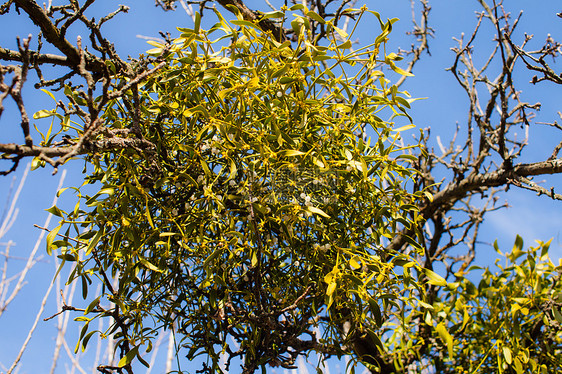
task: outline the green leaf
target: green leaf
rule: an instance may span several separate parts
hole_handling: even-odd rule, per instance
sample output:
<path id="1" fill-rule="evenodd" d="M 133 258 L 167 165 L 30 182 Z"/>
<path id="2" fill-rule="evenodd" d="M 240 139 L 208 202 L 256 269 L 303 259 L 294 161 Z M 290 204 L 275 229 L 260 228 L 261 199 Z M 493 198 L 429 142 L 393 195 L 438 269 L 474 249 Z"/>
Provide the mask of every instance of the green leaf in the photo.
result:
<path id="1" fill-rule="evenodd" d="M 100 295 L 90 303 L 84 312 L 84 315 L 86 315 L 92 311 L 92 310 L 98 306 L 101 295 Z"/>
<path id="2" fill-rule="evenodd" d="M 330 218 L 331 217 L 322 210 L 316 207 L 312 206 L 308 206 L 304 209 L 312 213 L 320 215 L 326 218 Z"/>
<path id="3" fill-rule="evenodd" d="M 340 49 L 350 49 L 352 46 L 352 44 L 350 40 L 346 40 L 344 43 L 337 45 L 337 48 Z"/>
<path id="4" fill-rule="evenodd" d="M 379 349 L 384 352 L 385 350 L 385 346 L 382 342 L 379 337 L 371 328 L 367 329 L 367 333 Z"/>
<path id="5" fill-rule="evenodd" d="M 545 243 L 541 242 L 539 243 L 541 248 L 541 253 L 540 257 L 542 258 L 548 255 L 549 248 L 552 241 L 552 237 L 548 242 Z"/>
<path id="6" fill-rule="evenodd" d="M 187 109 L 181 114 L 186 117 L 191 117 L 195 115 L 196 114 L 200 114 L 204 117 L 209 119 L 209 114 L 207 110 L 204 106 L 200 105 L 197 105 L 197 106 Z"/>
<path id="7" fill-rule="evenodd" d="M 285 13 L 281 11 L 272 11 L 270 12 L 264 13 L 261 18 L 262 19 L 269 19 L 273 18 L 274 19 L 282 19 L 285 15 Z"/>
<path id="8" fill-rule="evenodd" d="M 232 180 L 236 177 L 237 173 L 237 167 L 235 162 L 231 159 L 229 163 L 229 167 L 230 171 L 228 178 L 228 180 Z"/>
<path id="9" fill-rule="evenodd" d="M 361 261 L 358 256 L 354 256 L 354 257 L 350 259 L 349 264 L 352 269 L 357 269 L 361 268 Z"/>
<path id="10" fill-rule="evenodd" d="M 63 217 L 63 213 L 59 208 L 54 205 L 50 208 L 45 210 L 48 212 L 54 215 L 62 218 Z"/>
<path id="11" fill-rule="evenodd" d="M 315 21 L 321 23 L 321 24 L 325 24 L 326 22 L 322 17 L 315 12 L 313 11 L 308 11 L 306 14 L 307 17 L 309 17 Z"/>
<path id="12" fill-rule="evenodd" d="M 562 314 L 559 310 L 557 306 L 553 306 L 552 309 L 555 318 L 561 325 L 562 323 Z"/>
<path id="13" fill-rule="evenodd" d="M 157 56 L 161 55 L 164 49 L 162 48 L 154 48 L 146 51 L 147 54 L 153 56 Z"/>
<path id="14" fill-rule="evenodd" d="M 331 282 L 328 286 L 326 292 L 327 295 L 330 296 L 334 293 L 337 287 L 337 283 L 334 281 L 335 282 Z"/>
<path id="15" fill-rule="evenodd" d="M 45 89 L 42 89 L 40 90 L 47 94 L 56 102 L 57 102 L 57 101 L 53 94 L 49 91 Z"/>
<path id="16" fill-rule="evenodd" d="M 231 23 L 238 26 L 244 26 L 256 29 L 261 31 L 261 30 L 260 26 L 256 24 L 249 21 L 241 20 L 232 20 Z"/>
<path id="17" fill-rule="evenodd" d="M 115 189 L 116 188 L 108 187 L 100 190 L 96 195 L 106 194 L 110 196 L 114 195 Z"/>
<path id="18" fill-rule="evenodd" d="M 446 344 L 449 356 L 449 358 L 453 359 L 453 339 L 451 335 L 450 335 L 445 326 L 443 323 L 439 323 L 436 327 L 435 329 L 438 333 L 442 341 Z"/>
<path id="19" fill-rule="evenodd" d="M 429 284 L 439 286 L 446 286 L 447 284 L 446 280 L 442 277 L 436 273 L 428 269 L 423 268 L 423 273 L 427 276 Z"/>
<path id="20" fill-rule="evenodd" d="M 421 306 L 426 309 L 433 310 L 434 310 L 434 307 L 431 305 L 420 300 L 419 299 L 418 304 Z"/>
<path id="21" fill-rule="evenodd" d="M 517 235 L 516 234 L 516 239 L 512 251 L 515 252 L 521 251 L 523 247 L 523 239 L 521 236 Z"/>
<path id="22" fill-rule="evenodd" d="M 391 130 L 395 132 L 400 132 L 404 131 L 409 130 L 416 127 L 414 124 L 410 124 L 408 125 L 402 126 L 398 128 L 394 129 Z"/>
<path id="23" fill-rule="evenodd" d="M 335 26 L 333 26 L 334 29 L 339 35 L 342 39 L 347 39 L 349 36 L 345 31 Z"/>
<path id="24" fill-rule="evenodd" d="M 85 274 L 82 274 L 80 278 L 81 278 L 82 294 L 83 299 L 86 300 L 88 293 L 88 287 L 91 282 Z"/>
<path id="25" fill-rule="evenodd" d="M 164 48 L 165 46 L 164 44 L 154 40 L 148 40 L 146 43 L 152 46 L 160 48 Z"/>
<path id="26" fill-rule="evenodd" d="M 201 18 L 201 14 L 197 11 L 196 13 L 195 11 L 195 15 L 194 30 L 193 28 L 194 33 L 198 34 L 200 31 Z"/>
<path id="27" fill-rule="evenodd" d="M 403 235 L 403 236 L 407 243 L 411 245 L 413 247 L 419 250 L 423 250 L 423 249 L 418 242 L 417 243 L 414 239 L 407 235 Z"/>
<path id="28" fill-rule="evenodd" d="M 523 367 L 521 363 L 521 362 L 518 357 L 515 357 L 513 361 L 515 368 L 517 374 L 523 374 Z"/>
<path id="29" fill-rule="evenodd" d="M 138 354 L 139 347 L 135 346 L 129 352 L 128 351 L 124 357 L 122 357 L 118 363 L 118 367 L 121 368 L 131 363 L 133 360 Z"/>
<path id="30" fill-rule="evenodd" d="M 257 251 L 258 250 L 253 251 L 251 259 L 251 267 L 255 269 L 258 264 L 258 260 Z"/>
<path id="31" fill-rule="evenodd" d="M 296 150 L 287 150 L 280 152 L 280 154 L 286 157 L 290 157 L 303 155 L 306 153 Z"/>
<path id="32" fill-rule="evenodd" d="M 145 207 L 146 207 L 145 212 L 145 217 L 146 217 L 148 222 L 152 229 L 156 229 L 155 228 L 154 222 L 153 222 L 151 213 L 149 207 L 148 202 L 147 200 Z"/>
<path id="33" fill-rule="evenodd" d="M 140 354 L 139 355 L 138 353 L 137 358 L 141 364 L 147 368 L 151 367 L 150 366 L 148 362 L 142 358 Z"/>
<path id="34" fill-rule="evenodd" d="M 142 257 L 139 257 L 139 259 L 142 265 L 148 269 L 154 271 L 161 273 L 163 272 L 163 270 L 154 265 L 146 259 Z"/>
<path id="35" fill-rule="evenodd" d="M 50 117 L 54 116 L 55 112 L 52 110 L 40 110 L 35 113 L 34 113 L 33 117 L 34 119 L 38 119 Z"/>
<path id="36" fill-rule="evenodd" d="M 383 322 L 381 311 L 379 306 L 377 302 L 374 298 L 370 297 L 368 300 L 369 306 L 369 308 L 372 313 L 377 325 L 377 327 L 381 327 Z"/>
<path id="37" fill-rule="evenodd" d="M 208 256 L 207 257 L 203 263 L 203 268 L 207 270 L 208 269 L 210 264 L 218 257 L 219 257 L 222 252 L 218 249 L 216 249 Z"/>
<path id="38" fill-rule="evenodd" d="M 99 230 L 97 230 L 96 234 L 93 238 L 88 241 L 88 244 L 85 250 L 87 256 L 91 254 L 92 251 L 99 242 L 104 232 L 103 228 Z"/>
<path id="39" fill-rule="evenodd" d="M 47 251 L 48 255 L 52 255 L 53 243 L 54 240 L 57 236 L 62 226 L 63 222 L 61 222 L 57 227 L 50 231 L 46 238 L 46 243 Z"/>
<path id="40" fill-rule="evenodd" d="M 46 162 L 38 157 L 34 157 L 32 160 L 31 167 L 31 171 L 33 171 L 39 168 L 40 167 L 44 167 Z"/>
<path id="41" fill-rule="evenodd" d="M 493 244 L 493 247 L 496 252 L 501 255 L 502 255 L 504 254 L 500 251 L 499 246 L 497 242 L 497 239 L 496 239 Z"/>
<path id="42" fill-rule="evenodd" d="M 511 365 L 513 361 L 512 360 L 512 353 L 508 346 L 504 346 L 506 345 L 502 346 L 502 352 L 505 359 L 508 364 Z"/>
<path id="43" fill-rule="evenodd" d="M 70 261 L 68 262 L 76 261 L 77 259 L 73 254 L 67 253 L 63 253 L 65 254 L 58 255 L 57 258 L 59 258 L 65 261 Z"/>
<path id="44" fill-rule="evenodd" d="M 396 65 L 393 61 L 389 61 L 389 65 L 393 71 L 401 75 L 411 77 L 415 75 L 402 69 L 397 66 Z"/>
<path id="45" fill-rule="evenodd" d="M 279 81 L 282 84 L 288 84 L 292 83 L 297 80 L 296 79 L 292 77 L 291 77 L 283 76 L 285 77 L 281 77 Z M 283 71 L 283 69 L 280 70 Z"/>
<path id="46" fill-rule="evenodd" d="M 97 331 L 92 331 L 88 333 L 83 337 L 81 347 L 82 345 L 82 352 L 84 352 L 90 339 Z"/>
<path id="47" fill-rule="evenodd" d="M 82 328 L 75 348 L 74 353 L 77 353 L 80 347 L 82 339 L 84 338 L 86 334 L 89 327 L 89 325 L 90 319 L 89 319 L 85 317 L 78 317 L 73 320 L 78 321 L 82 321 L 82 320 L 86 321 L 86 322 Z"/>

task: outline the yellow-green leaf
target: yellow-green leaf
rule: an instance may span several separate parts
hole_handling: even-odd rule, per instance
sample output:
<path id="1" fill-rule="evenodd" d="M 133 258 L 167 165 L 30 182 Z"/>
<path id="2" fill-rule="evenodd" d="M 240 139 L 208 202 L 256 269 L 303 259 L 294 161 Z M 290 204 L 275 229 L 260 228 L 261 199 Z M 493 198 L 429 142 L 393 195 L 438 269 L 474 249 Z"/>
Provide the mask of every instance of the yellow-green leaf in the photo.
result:
<path id="1" fill-rule="evenodd" d="M 41 89 L 41 91 L 42 91 L 49 95 L 55 102 L 57 101 L 53 94 L 49 91 L 45 89 Z"/>
<path id="2" fill-rule="evenodd" d="M 360 261 L 361 263 L 361 261 L 358 256 L 354 256 L 349 262 L 350 267 L 355 270 L 355 269 L 359 269 L 361 266 Z"/>
<path id="3" fill-rule="evenodd" d="M 420 300 L 419 302 L 418 300 L 419 305 L 426 309 L 428 309 L 433 310 L 434 308 L 433 306 Z"/>
<path id="4" fill-rule="evenodd" d="M 263 14 L 261 19 L 271 19 L 269 18 L 279 19 L 284 17 L 285 13 L 280 11 L 271 11 L 273 12 L 268 12 Z"/>
<path id="5" fill-rule="evenodd" d="M 397 66 L 396 65 L 393 61 L 389 61 L 389 65 L 393 71 L 401 75 L 406 76 L 413 76 L 415 75 L 402 69 Z"/>
<path id="6" fill-rule="evenodd" d="M 249 21 L 241 20 L 232 20 L 231 23 L 238 26 L 244 26 L 254 28 L 258 30 L 261 30 L 260 26 Z"/>
<path id="7" fill-rule="evenodd" d="M 324 211 L 316 207 L 311 206 L 307 206 L 306 209 L 308 211 L 312 213 L 320 215 L 327 218 L 330 218 L 330 216 L 324 212 Z"/>
<path id="8" fill-rule="evenodd" d="M 254 268 L 258 265 L 258 262 L 257 251 L 254 251 L 252 255 L 251 262 L 251 267 Z"/>
<path id="9" fill-rule="evenodd" d="M 310 11 L 306 13 L 306 15 L 315 21 L 316 21 L 322 24 L 325 24 L 325 20 L 319 15 L 316 13 L 312 11 Z"/>
<path id="10" fill-rule="evenodd" d="M 48 212 L 54 215 L 62 218 L 63 216 L 63 212 L 55 205 L 54 205 L 50 208 L 45 210 Z"/>
<path id="11" fill-rule="evenodd" d="M 512 361 L 512 353 L 508 346 L 502 346 L 502 352 L 505 359 L 507 363 L 511 365 Z"/>
<path id="12" fill-rule="evenodd" d="M 148 44 L 154 47 L 160 48 L 164 48 L 166 46 L 162 43 L 160 43 L 156 41 L 152 40 L 148 40 L 147 43 Z"/>
<path id="13" fill-rule="evenodd" d="M 47 252 L 50 256 L 52 253 L 52 244 L 62 226 L 61 227 L 62 223 L 57 226 L 57 227 L 50 231 L 46 238 Z"/>
<path id="14" fill-rule="evenodd" d="M 39 119 L 53 116 L 54 112 L 55 111 L 49 110 L 38 110 L 33 116 L 34 119 Z"/>
<path id="15" fill-rule="evenodd" d="M 348 49 L 352 47 L 352 44 L 350 40 L 346 40 L 345 42 L 337 46 L 338 49 Z"/>
<path id="16" fill-rule="evenodd" d="M 163 271 L 144 258 L 140 257 L 139 259 L 142 265 L 148 269 L 154 271 L 161 273 L 163 272 Z"/>
<path id="17" fill-rule="evenodd" d="M 428 283 L 432 285 L 442 286 L 446 286 L 447 284 L 446 280 L 442 277 L 436 273 L 428 269 L 424 269 L 425 274 L 428 278 Z"/>
<path id="18" fill-rule="evenodd" d="M 453 339 L 452 337 L 447 330 L 444 324 L 443 323 L 439 323 L 435 328 L 439 335 L 442 341 L 446 344 L 448 351 L 449 357 L 452 358 L 453 356 Z"/>
<path id="19" fill-rule="evenodd" d="M 145 52 L 149 55 L 154 56 L 158 56 L 162 54 L 163 49 L 161 48 L 154 48 L 149 50 L 148 50 Z"/>
<path id="20" fill-rule="evenodd" d="M 402 126 L 398 128 L 392 130 L 392 131 L 399 132 L 405 131 L 417 127 L 413 124 L 409 124 L 409 125 Z"/>
<path id="21" fill-rule="evenodd" d="M 327 295 L 330 296 L 335 292 L 337 286 L 336 282 L 331 282 L 328 286 L 326 292 Z"/>
<path id="22" fill-rule="evenodd" d="M 99 242 L 101 238 L 104 233 L 104 231 L 105 230 L 101 229 L 97 231 L 95 235 L 88 243 L 88 245 L 85 251 L 86 256 L 87 255 L 90 255 L 91 252 L 96 246 Z"/>
<path id="23" fill-rule="evenodd" d="M 553 306 L 552 309 L 555 319 L 560 323 L 562 323 L 562 315 L 558 309 L 558 307 L 557 306 Z"/>
<path id="24" fill-rule="evenodd" d="M 335 26 L 333 26 L 335 31 L 339 34 L 339 36 L 343 38 L 344 39 L 348 38 L 349 35 L 343 30 Z"/>
<path id="25" fill-rule="evenodd" d="M 282 155 L 288 157 L 303 155 L 305 154 L 304 152 L 296 150 L 286 150 L 281 152 Z"/>
<path id="26" fill-rule="evenodd" d="M 123 358 L 122 357 L 118 363 L 118 367 L 123 367 L 131 363 L 133 359 L 137 356 L 138 352 L 138 346 L 133 347 Z"/>

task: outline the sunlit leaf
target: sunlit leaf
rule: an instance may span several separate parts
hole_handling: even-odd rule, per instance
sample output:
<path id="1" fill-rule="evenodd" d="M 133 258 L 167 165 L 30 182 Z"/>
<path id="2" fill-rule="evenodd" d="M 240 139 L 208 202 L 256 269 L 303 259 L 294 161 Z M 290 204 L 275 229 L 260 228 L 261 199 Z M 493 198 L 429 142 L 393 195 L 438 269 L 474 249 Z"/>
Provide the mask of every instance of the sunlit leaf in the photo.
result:
<path id="1" fill-rule="evenodd" d="M 312 11 L 308 11 L 307 13 L 306 11 L 306 16 L 310 17 L 312 19 L 317 22 L 322 23 L 320 24 L 325 24 L 325 20 L 319 15 L 316 12 Z"/>
<path id="2" fill-rule="evenodd" d="M 454 344 L 453 339 L 449 332 L 447 330 L 443 323 L 439 323 L 436 327 L 435 329 L 438 333 L 443 342 L 446 344 L 448 353 L 449 354 L 449 358 L 453 359 L 453 350 Z"/>
<path id="3" fill-rule="evenodd" d="M 117 365 L 120 369 L 121 368 L 131 363 L 136 356 L 138 355 L 138 351 L 139 347 L 135 346 L 120 359 Z"/>
<path id="4" fill-rule="evenodd" d="M 436 273 L 431 270 L 427 269 L 423 269 L 424 274 L 427 276 L 429 284 L 439 286 L 446 286 L 447 284 L 446 280 L 442 277 Z"/>
<path id="5" fill-rule="evenodd" d="M 319 208 L 312 206 L 308 206 L 307 205 L 306 210 L 312 213 L 320 215 L 326 218 L 330 218 L 330 216 L 324 212 L 324 211 Z"/>

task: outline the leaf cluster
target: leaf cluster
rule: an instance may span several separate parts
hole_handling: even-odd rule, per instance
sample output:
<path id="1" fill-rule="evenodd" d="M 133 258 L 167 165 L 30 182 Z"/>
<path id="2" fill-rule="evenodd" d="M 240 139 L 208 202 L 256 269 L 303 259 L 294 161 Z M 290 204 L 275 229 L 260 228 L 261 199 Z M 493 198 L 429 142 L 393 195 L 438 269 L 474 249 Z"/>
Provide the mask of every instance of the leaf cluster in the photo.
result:
<path id="1" fill-rule="evenodd" d="M 165 66 L 138 86 L 140 113 L 131 113 L 125 99 L 110 100 L 103 113 L 104 126 L 112 132 L 138 127 L 142 138 L 154 145 L 153 149 L 140 147 L 96 152 L 86 157 L 89 171 L 85 181 L 99 188 L 93 196 L 84 196 L 72 212 L 56 211 L 64 218 L 48 239 L 48 247 L 62 249 L 61 259 L 76 264 L 70 280 L 82 279 L 85 297 L 94 276 L 104 284 L 103 299 L 116 305 L 113 309 L 87 308 L 87 324 L 98 315 L 113 318 L 121 347 L 126 347 L 121 366 L 128 365 L 161 329 L 172 329 L 189 359 L 205 353 L 212 362 L 204 370 L 219 371 L 219 357 L 240 358 L 245 371 L 250 372 L 265 365 L 291 367 L 298 355 L 312 351 L 328 355 L 345 353 L 357 334 L 368 334 L 382 346 L 376 330 L 396 309 L 396 300 L 407 294 L 405 303 L 422 289 L 407 268 L 418 266 L 407 255 L 390 253 L 382 248 L 401 228 L 415 227 L 419 220 L 416 202 L 426 195 L 408 193 L 404 186 L 414 173 L 400 143 L 400 132 L 411 127 L 394 128 L 390 118 L 405 117 L 409 98 L 390 84 L 379 67 L 385 64 L 396 70 L 395 57 L 381 54 L 393 22 L 381 23 L 381 34 L 374 43 L 354 51 L 348 35 L 316 14 L 303 10 L 307 16 L 325 22 L 329 43 L 324 47 L 311 43 L 306 17 L 295 15 L 298 43 L 281 42 L 243 18 L 228 23 L 217 11 L 219 22 L 207 31 L 201 29 L 198 15 L 193 29 L 180 28 L 181 36 L 170 45 L 154 43 L 149 53 L 167 61 Z M 63 228 L 66 232 L 62 241 L 54 238 Z M 81 335 L 83 346 L 91 335 Z M 361 8 L 362 14 L 379 15 Z M 286 18 L 285 12 L 270 16 Z"/>

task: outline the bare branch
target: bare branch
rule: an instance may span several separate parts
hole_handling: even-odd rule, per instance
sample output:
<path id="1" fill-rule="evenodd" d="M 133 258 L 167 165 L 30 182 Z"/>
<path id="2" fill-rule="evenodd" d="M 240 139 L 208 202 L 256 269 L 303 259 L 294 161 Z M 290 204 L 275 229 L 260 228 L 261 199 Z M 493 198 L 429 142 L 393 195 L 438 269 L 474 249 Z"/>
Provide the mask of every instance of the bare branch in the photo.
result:
<path id="1" fill-rule="evenodd" d="M 25 11 L 33 22 L 40 28 L 45 39 L 63 53 L 70 62 L 72 66 L 77 66 L 80 61 L 80 53 L 74 46 L 65 39 L 60 29 L 53 24 L 43 8 L 42 8 L 33 0 L 14 0 L 14 2 L 17 6 Z M 103 62 L 88 53 L 86 60 L 87 69 L 94 72 L 104 72 L 106 68 Z"/>
<path id="2" fill-rule="evenodd" d="M 420 24 L 417 23 L 415 15 L 415 5 L 414 0 L 411 0 L 412 16 L 412 22 L 414 25 L 414 30 L 407 33 L 415 36 L 419 45 L 416 46 L 412 45 L 412 49 L 406 53 L 413 55 L 406 69 L 408 73 L 412 72 L 416 64 L 419 60 L 423 52 L 426 51 L 430 55 L 429 49 L 428 38 L 433 36 L 434 30 L 429 25 L 429 15 L 431 8 L 427 0 L 419 0 L 422 6 Z M 396 82 L 396 86 L 399 87 L 404 83 L 407 77 L 404 75 Z"/>

